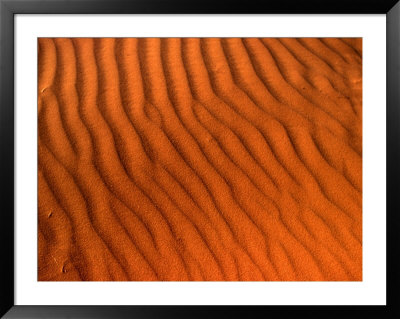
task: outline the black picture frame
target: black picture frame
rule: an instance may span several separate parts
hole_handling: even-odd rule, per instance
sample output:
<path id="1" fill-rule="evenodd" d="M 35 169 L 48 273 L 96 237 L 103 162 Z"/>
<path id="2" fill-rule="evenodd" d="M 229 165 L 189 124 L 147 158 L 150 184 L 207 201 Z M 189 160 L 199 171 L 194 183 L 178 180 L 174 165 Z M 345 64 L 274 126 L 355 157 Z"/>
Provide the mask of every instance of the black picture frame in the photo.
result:
<path id="1" fill-rule="evenodd" d="M 0 278 L 1 302 L 0 314 L 6 318 L 192 318 L 215 317 L 222 318 L 235 316 L 246 317 L 314 317 L 351 318 L 365 316 L 376 318 L 400 318 L 398 289 L 399 283 L 399 268 L 397 245 L 399 241 L 399 202 L 397 198 L 399 175 L 398 163 L 400 163 L 400 102 L 400 3 L 396 0 L 276 0 L 257 2 L 252 0 L 232 1 L 205 0 L 201 1 L 169 0 L 44 0 L 0 0 L 1 37 L 0 106 L 0 159 L 1 207 L 0 218 L 2 227 L 0 232 L 1 266 Z M 256 14 L 293 14 L 297 13 L 330 14 L 386 14 L 387 90 L 386 120 L 387 126 L 387 203 L 387 306 L 381 306 L 151 306 L 15 306 L 14 300 L 14 142 L 14 14 L 38 14 L 114 14 L 125 13 L 146 14 L 206 14 L 237 13 Z"/>

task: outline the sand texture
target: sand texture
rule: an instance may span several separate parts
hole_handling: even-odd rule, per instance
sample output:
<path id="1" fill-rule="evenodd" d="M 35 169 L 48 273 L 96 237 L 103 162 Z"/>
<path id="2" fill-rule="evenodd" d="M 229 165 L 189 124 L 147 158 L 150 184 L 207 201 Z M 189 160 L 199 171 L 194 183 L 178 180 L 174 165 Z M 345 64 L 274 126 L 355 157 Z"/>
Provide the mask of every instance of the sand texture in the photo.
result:
<path id="1" fill-rule="evenodd" d="M 218 39 L 141 38 L 97 39 L 39 38 L 38 43 L 38 281 L 349 281 L 362 281 L 362 39 L 314 38 Z"/>

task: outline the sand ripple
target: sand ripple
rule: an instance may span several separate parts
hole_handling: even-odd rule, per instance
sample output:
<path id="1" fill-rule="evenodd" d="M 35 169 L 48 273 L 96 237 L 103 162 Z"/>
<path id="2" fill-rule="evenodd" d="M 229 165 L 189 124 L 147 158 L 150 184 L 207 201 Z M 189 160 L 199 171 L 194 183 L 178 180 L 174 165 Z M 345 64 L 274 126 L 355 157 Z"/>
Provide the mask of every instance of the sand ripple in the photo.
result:
<path id="1" fill-rule="evenodd" d="M 361 39 L 312 38 L 296 39 L 237 39 L 150 39 L 120 38 L 94 39 L 40 38 L 39 43 L 38 115 L 39 131 L 39 172 L 38 279 L 48 281 L 99 280 L 166 280 L 247 281 L 362 280 L 362 58 Z"/>

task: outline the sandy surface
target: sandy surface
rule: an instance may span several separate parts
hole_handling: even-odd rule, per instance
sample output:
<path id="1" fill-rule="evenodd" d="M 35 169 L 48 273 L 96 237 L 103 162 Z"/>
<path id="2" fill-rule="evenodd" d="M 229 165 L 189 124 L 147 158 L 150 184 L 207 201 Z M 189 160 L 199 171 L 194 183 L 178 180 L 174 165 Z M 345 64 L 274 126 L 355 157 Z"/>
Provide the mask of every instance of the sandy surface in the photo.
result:
<path id="1" fill-rule="evenodd" d="M 44 281 L 124 281 L 128 280 L 207 281 L 302 281 L 362 281 L 362 39 L 133 39 L 40 39 L 39 43 L 38 116 L 39 185 L 38 212 L 38 279 Z"/>

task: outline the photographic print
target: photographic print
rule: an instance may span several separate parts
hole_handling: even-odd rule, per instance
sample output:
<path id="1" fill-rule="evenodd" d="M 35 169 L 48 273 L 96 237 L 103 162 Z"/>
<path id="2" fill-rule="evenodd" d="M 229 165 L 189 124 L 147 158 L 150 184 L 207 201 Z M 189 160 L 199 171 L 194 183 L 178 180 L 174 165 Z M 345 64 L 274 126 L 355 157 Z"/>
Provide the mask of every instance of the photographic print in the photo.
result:
<path id="1" fill-rule="evenodd" d="M 38 38 L 38 281 L 362 281 L 362 38 Z"/>

